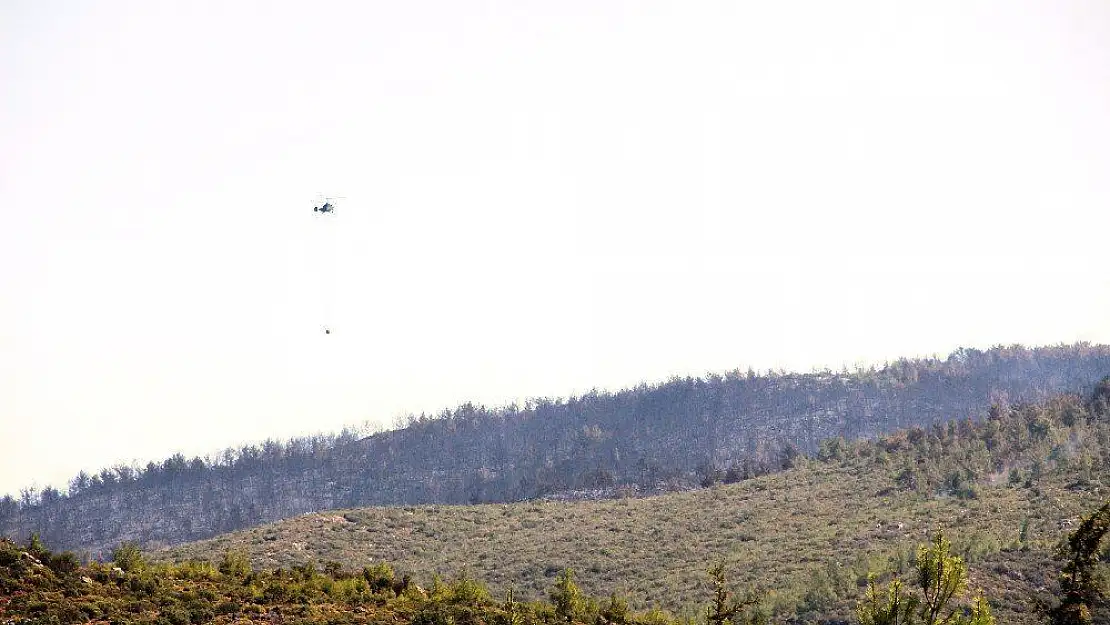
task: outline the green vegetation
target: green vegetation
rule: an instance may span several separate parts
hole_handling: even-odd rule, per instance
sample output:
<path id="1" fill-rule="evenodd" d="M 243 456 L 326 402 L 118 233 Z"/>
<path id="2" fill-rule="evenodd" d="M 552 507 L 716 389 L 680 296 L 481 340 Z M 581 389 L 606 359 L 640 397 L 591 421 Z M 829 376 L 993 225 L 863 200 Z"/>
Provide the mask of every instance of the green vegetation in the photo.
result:
<path id="1" fill-rule="evenodd" d="M 1060 575 L 1062 598 L 1059 604 L 1049 611 L 1053 625 L 1087 625 L 1096 622 L 1093 615 L 1094 610 L 1105 607 L 1103 603 L 1109 584 L 1098 568 L 1104 546 L 1103 539 L 1110 530 L 1110 500 L 1105 505 L 1082 521 L 1077 530 L 1070 535 L 1066 545 L 1060 549 L 1067 558 L 1067 563 Z M 1099 622 L 1107 622 L 1105 614 Z"/>
<path id="2" fill-rule="evenodd" d="M 942 534 L 938 534 L 931 545 L 919 546 L 915 563 L 919 595 L 908 592 L 900 578 L 891 582 L 885 594 L 878 591 L 873 578 L 869 579 L 869 585 L 865 599 L 858 604 L 856 612 L 860 625 L 911 625 L 917 623 L 924 625 L 994 625 L 994 619 L 986 600 L 980 591 L 970 606 L 952 606 L 953 600 L 967 588 L 968 570 L 960 556 L 951 555 L 951 543 Z"/>
<path id="3" fill-rule="evenodd" d="M 642 613 L 629 610 L 627 601 L 615 593 L 605 602 L 595 601 L 580 590 L 570 569 L 564 569 L 553 583 L 547 601 L 520 602 L 510 588 L 502 602 L 496 601 L 485 585 L 463 573 L 448 583 L 436 575 L 426 590 L 406 576 L 398 580 L 389 565 L 380 564 L 353 572 L 328 562 L 321 573 L 311 562 L 285 570 L 257 571 L 246 566 L 241 553 L 225 552 L 220 569 L 203 560 L 150 565 L 133 545 L 121 546 L 113 563 L 80 566 L 72 553 L 52 554 L 34 534 L 24 548 L 7 539 L 0 539 L 0 621 L 7 624 L 104 622 L 185 625 L 192 623 L 387 623 L 425 625 L 693 625 L 702 619 L 676 617 L 655 607 Z M 867 587 L 854 610 L 858 625 L 995 625 L 992 609 L 982 589 L 961 606 L 969 581 L 969 569 L 943 534 L 937 534 L 930 544 L 918 545 L 910 573 L 917 581 L 912 592 L 898 575 L 881 591 L 873 574 L 868 574 Z M 1094 574 L 1110 500 L 1068 537 L 1067 548 L 1072 555 L 1061 574 L 1060 605 L 1039 615 L 1053 625 L 1104 622 L 1106 615 L 1091 612 L 1106 590 L 1106 580 Z M 748 592 L 742 600 L 734 599 L 722 564 L 709 569 L 710 592 L 704 614 L 704 625 L 764 625 L 770 622 L 796 622 L 795 618 L 772 618 L 761 606 L 760 594 Z M 823 623 L 847 623 L 836 619 L 823 619 Z M 123 569 L 123 563 L 140 564 Z"/>
<path id="4" fill-rule="evenodd" d="M 136 571 L 140 571 L 147 566 L 140 549 L 135 543 L 129 542 L 125 542 L 112 552 L 112 559 L 121 570 L 129 572 Z"/>
<path id="5" fill-rule="evenodd" d="M 853 620 L 857 603 L 872 577 L 879 586 L 914 571 L 918 544 L 941 532 L 952 537 L 951 554 L 966 564 L 970 581 L 992 599 L 991 610 L 1001 623 L 1039 623 L 1038 605 L 1049 601 L 1061 565 L 1055 550 L 1083 513 L 1102 504 L 1110 475 L 1110 413 L 1098 399 L 1063 396 L 1041 403 L 994 408 L 983 422 L 962 421 L 903 431 L 870 442 L 826 441 L 816 457 L 796 456 L 794 468 L 729 484 L 713 483 L 708 488 L 654 497 L 578 502 L 544 501 L 491 505 L 366 508 L 311 515 L 147 554 L 152 561 L 166 563 L 215 558 L 231 548 L 245 551 L 256 568 L 290 567 L 332 561 L 351 569 L 385 561 L 414 575 L 453 578 L 465 573 L 503 597 L 512 589 L 515 601 L 547 599 L 558 575 L 573 566 L 575 582 L 588 596 L 621 596 L 634 611 L 660 607 L 687 619 L 704 620 L 707 562 L 720 562 L 741 588 L 764 590 L 749 617 L 762 614 L 772 621 L 816 622 L 825 619 Z"/>
<path id="6" fill-rule="evenodd" d="M 34 535 L 24 548 L 5 538 L 0 541 L 0 623 L 69 623 L 96 622 L 161 624 L 281 622 L 330 623 L 410 623 L 414 625 L 557 625 L 689 625 L 656 608 L 639 614 L 629 609 L 626 600 L 614 594 L 604 603 L 588 597 L 579 589 L 569 568 L 562 571 L 550 590 L 549 601 L 518 602 L 510 589 L 504 601 L 496 601 L 485 586 L 463 574 L 448 583 L 436 575 L 426 590 L 407 576 L 397 579 L 389 565 L 380 564 L 352 572 L 330 563 L 320 572 L 312 563 L 268 571 L 244 569 L 241 555 L 228 551 L 219 570 L 206 561 L 192 560 L 177 564 L 119 566 L 144 562 L 142 554 L 132 544 L 119 548 L 117 561 L 61 568 L 45 563 L 76 562 L 71 553 L 62 559 L 51 554 Z M 737 619 L 737 604 L 728 605 L 723 571 L 718 567 L 713 570 L 715 604 L 708 612 L 710 625 L 757 622 Z"/>
<path id="7" fill-rule="evenodd" d="M 834 439 L 821 443 L 817 456 L 791 455 L 791 468 L 726 484 L 709 479 L 707 488 L 653 497 L 584 502 L 539 501 L 505 505 L 370 508 L 314 514 L 201 542 L 148 553 L 128 541 L 113 549 L 111 562 L 99 563 L 69 552 L 52 553 L 34 533 L 23 547 L 0 539 L 0 623 L 101 621 L 157 623 L 252 622 L 385 622 L 424 625 L 753 625 L 765 623 L 859 623 L 863 625 L 988 625 L 992 623 L 1082 625 L 1106 622 L 1103 538 L 1110 530 L 1110 505 L 1104 492 L 1110 471 L 1110 378 L 1087 397 L 1060 396 L 1041 403 L 994 407 L 983 422 L 962 421 L 906 430 L 868 442 Z"/>
<path id="8" fill-rule="evenodd" d="M 730 483 L 794 467 L 807 455 L 817 454 L 822 440 L 834 438 L 821 452 L 839 453 L 834 437 L 868 438 L 916 425 L 924 428 L 956 418 L 985 418 L 992 401 L 1038 402 L 1062 392 L 1085 392 L 1110 371 L 1110 347 L 1080 344 L 1046 347 L 999 346 L 989 350 L 959 349 L 944 358 L 901 359 L 876 368 L 802 373 L 738 371 L 684 378 L 612 392 L 594 390 L 577 397 L 530 399 L 522 406 L 484 407 L 468 403 L 449 410 L 399 421 L 397 430 L 374 433 L 354 431 L 241 446 L 204 459 L 177 455 L 141 466 L 117 466 L 75 476 L 65 488 L 24 488 L 18 498 L 0 497 L 0 535 L 23 537 L 36 531 L 52 545 L 105 557 L 122 541 L 135 541 L 145 548 L 158 544 L 178 544 L 317 511 L 378 505 L 499 503 L 542 498 L 601 498 L 621 493 L 660 494 L 724 481 Z M 975 476 L 950 470 L 933 478 L 947 481 L 949 490 L 965 498 L 975 497 Z M 1022 467 L 1014 479 L 1036 478 L 1041 467 Z M 910 466 L 902 479 L 930 488 Z"/>
<path id="9" fill-rule="evenodd" d="M 712 604 L 706 611 L 706 619 L 707 625 L 725 625 L 729 624 L 744 625 L 761 622 L 764 616 L 756 612 L 753 617 L 751 609 L 758 606 L 759 600 L 757 596 L 752 595 L 740 600 L 731 600 L 732 591 L 728 587 L 723 564 L 718 564 L 709 570 L 709 575 L 713 585 Z"/>

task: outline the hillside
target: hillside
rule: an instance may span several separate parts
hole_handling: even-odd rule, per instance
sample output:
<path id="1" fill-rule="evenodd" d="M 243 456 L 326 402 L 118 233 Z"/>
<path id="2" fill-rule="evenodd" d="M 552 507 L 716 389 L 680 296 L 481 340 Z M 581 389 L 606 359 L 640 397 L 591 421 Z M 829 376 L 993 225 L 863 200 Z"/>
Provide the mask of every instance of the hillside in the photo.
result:
<path id="1" fill-rule="evenodd" d="M 821 441 L 832 438 L 864 439 L 910 426 L 928 426 L 953 419 L 982 419 L 993 402 L 1039 401 L 1058 393 L 1085 391 L 1110 371 L 1110 346 L 1076 345 L 1029 349 L 1018 346 L 956 351 L 945 359 L 900 360 L 883 367 L 853 372 L 800 374 L 737 372 L 557 400 L 541 399 L 493 410 L 468 404 L 435 416 L 413 417 L 405 427 L 360 439 L 350 433 L 243 446 L 210 459 L 174 457 L 142 467 L 121 466 L 75 477 L 65 489 L 26 490 L 20 500 L 0 498 L 0 535 L 25 536 L 35 530 L 52 546 L 104 554 L 126 539 L 148 546 L 170 545 L 315 511 L 373 505 L 451 504 L 519 501 L 547 497 L 609 497 L 623 493 L 640 495 L 692 488 L 726 475 L 733 479 L 750 478 L 788 465 L 799 452 L 815 454 Z"/>
<path id="2" fill-rule="evenodd" d="M 179 564 L 149 564 L 135 546 L 125 544 L 114 552 L 114 562 L 81 564 L 70 552 L 52 552 L 34 536 L 24 545 L 0 538 L 0 622 L 7 624 L 147 623 L 181 625 L 192 623 L 316 623 L 334 625 L 349 623 L 392 623 L 398 625 L 689 625 L 703 620 L 710 625 L 765 625 L 783 620 L 771 616 L 760 602 L 761 594 L 736 591 L 722 565 L 710 568 L 702 597 L 706 609 L 698 618 L 678 618 L 660 609 L 631 611 L 626 600 L 615 593 L 602 600 L 584 594 L 568 568 L 554 580 L 544 601 L 523 601 L 510 590 L 499 601 L 484 584 L 463 575 L 447 582 L 436 577 L 427 589 L 383 563 L 351 571 L 329 562 L 321 572 L 312 564 L 272 570 L 253 570 L 242 553 L 226 553 L 217 565 L 197 559 Z M 996 625 L 992 607 L 980 589 L 970 590 L 961 582 L 940 600 L 921 607 L 922 622 L 956 625 Z M 918 572 L 934 570 L 932 562 L 966 581 L 967 567 L 946 539 L 939 535 L 919 552 Z M 1077 615 L 1093 615 L 1097 624 L 1105 615 L 1099 603 L 1069 595 L 1065 602 L 1051 601 L 1052 611 L 1065 624 L 1074 623 Z M 869 598 L 888 595 L 871 579 L 864 598 L 857 604 L 858 623 L 886 623 L 882 601 L 872 602 Z M 1110 502 L 1083 520 L 1075 535 L 1090 537 L 1091 524 L 1105 522 L 1110 514 Z M 922 596 L 919 583 L 898 591 L 896 579 L 886 586 L 903 601 Z M 826 625 L 846 624 L 841 618 L 819 620 Z M 925 618 L 935 613 L 944 620 Z"/>
<path id="3" fill-rule="evenodd" d="M 653 497 L 597 501 L 542 501 L 497 505 L 366 508 L 309 515 L 153 553 L 154 560 L 215 559 L 229 550 L 245 550 L 256 567 L 271 568 L 332 561 L 353 569 L 386 561 L 428 584 L 433 572 L 450 579 L 462 573 L 490 585 L 496 595 L 513 586 L 524 597 L 541 598 L 564 568 L 573 568 L 584 591 L 594 596 L 625 595 L 637 609 L 657 605 L 688 617 L 702 614 L 706 569 L 721 560 L 739 586 L 769 591 L 763 606 L 777 623 L 848 619 L 869 572 L 884 578 L 909 571 L 914 547 L 938 530 L 946 533 L 970 564 L 972 585 L 984 588 L 1001 623 L 1035 623 L 1034 601 L 1055 589 L 1060 563 L 1053 560 L 1054 549 L 1079 517 L 1106 501 L 1110 470 L 1110 382 L 1104 381 L 1088 399 L 1070 395 L 995 411 L 982 423 L 966 421 L 902 431 L 871 442 L 828 441 L 815 458 L 797 457 L 793 468 L 736 483 Z"/>

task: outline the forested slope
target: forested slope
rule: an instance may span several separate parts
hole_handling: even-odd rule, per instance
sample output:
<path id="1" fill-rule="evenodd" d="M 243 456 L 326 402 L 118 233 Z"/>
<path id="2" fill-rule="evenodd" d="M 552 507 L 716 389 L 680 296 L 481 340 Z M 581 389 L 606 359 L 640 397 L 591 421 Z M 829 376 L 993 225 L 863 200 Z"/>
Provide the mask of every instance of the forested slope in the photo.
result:
<path id="1" fill-rule="evenodd" d="M 373 505 L 515 501 L 543 497 L 593 497 L 683 489 L 722 477 L 737 480 L 789 466 L 798 453 L 815 452 L 822 440 L 867 438 L 904 427 L 985 416 L 991 404 L 1039 400 L 1063 392 L 1082 392 L 1110 372 L 1110 347 L 1079 344 L 1044 348 L 1000 347 L 985 351 L 961 349 L 944 359 L 906 359 L 868 370 L 803 374 L 734 372 L 563 399 L 535 399 L 524 405 L 493 409 L 467 404 L 437 415 L 412 417 L 405 427 L 360 439 L 347 433 L 244 446 L 207 459 L 176 456 L 142 467 L 119 466 L 75 477 L 65 490 L 24 491 L 20 499 L 0 499 L 0 534 L 17 537 L 38 531 L 50 545 L 102 553 L 127 539 L 146 545 L 173 544 L 318 510 Z"/>
<path id="2" fill-rule="evenodd" d="M 1044 621 L 1036 602 L 1048 605 L 1059 593 L 1057 548 L 1086 514 L 1107 502 L 1110 479 L 1110 378 L 1087 397 L 1065 395 L 1037 403 L 1000 407 L 978 424 L 965 420 L 904 430 L 870 441 L 829 441 L 816 458 L 798 457 L 793 468 L 736 483 L 656 496 L 602 501 L 547 501 L 459 506 L 376 507 L 312 514 L 149 554 L 158 562 L 217 561 L 227 552 L 246 552 L 256 567 L 268 569 L 304 566 L 358 568 L 386 562 L 428 585 L 436 573 L 448 580 L 464 575 L 486 584 L 499 596 L 514 587 L 519 599 L 542 599 L 565 567 L 573 569 L 584 592 L 600 598 L 615 593 L 642 610 L 657 604 L 677 614 L 704 620 L 705 571 L 720 562 L 741 589 L 765 591 L 761 609 L 777 623 L 847 623 L 871 573 L 883 584 L 898 575 L 913 586 L 915 549 L 943 531 L 970 569 L 970 590 L 982 589 L 1001 623 L 1032 625 Z"/>

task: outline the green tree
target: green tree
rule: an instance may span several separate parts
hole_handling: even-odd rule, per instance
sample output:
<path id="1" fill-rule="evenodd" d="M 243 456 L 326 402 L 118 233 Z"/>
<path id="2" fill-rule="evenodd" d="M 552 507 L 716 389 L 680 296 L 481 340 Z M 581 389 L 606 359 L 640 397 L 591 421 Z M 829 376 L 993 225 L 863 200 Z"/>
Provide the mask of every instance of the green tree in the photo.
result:
<path id="1" fill-rule="evenodd" d="M 757 604 L 759 599 L 756 595 L 750 595 L 741 600 L 731 600 L 732 592 L 728 589 L 724 567 L 722 563 L 718 563 L 708 571 L 713 588 L 712 604 L 706 610 L 707 625 L 725 625 L 729 623 L 747 622 L 751 620 L 737 621 L 737 615 L 741 614 L 744 610 Z"/>
<path id="2" fill-rule="evenodd" d="M 510 586 L 506 594 L 506 598 L 502 605 L 502 615 L 495 621 L 501 625 L 520 625 L 522 622 L 522 616 L 520 612 L 520 604 L 516 601 L 514 588 Z"/>
<path id="3" fill-rule="evenodd" d="M 243 579 L 253 571 L 249 557 L 245 551 L 241 550 L 228 550 L 223 555 L 218 568 L 221 574 Z"/>
<path id="4" fill-rule="evenodd" d="M 27 552 L 42 562 L 50 559 L 52 553 L 48 550 L 37 532 L 31 533 L 27 543 Z"/>
<path id="5" fill-rule="evenodd" d="M 946 616 L 941 616 L 953 598 L 965 589 L 967 582 L 967 569 L 961 557 L 950 555 L 951 544 L 942 534 L 938 534 L 931 545 L 919 547 L 916 562 L 919 586 L 924 594 L 924 600 L 921 606 L 921 616 L 925 625 L 945 625 L 958 622 L 956 608 L 951 608 Z"/>
<path id="6" fill-rule="evenodd" d="M 953 600 L 966 590 L 968 577 L 967 568 L 961 557 L 951 555 L 951 543 L 939 533 L 930 544 L 919 546 L 916 557 L 917 587 L 911 592 L 900 579 L 894 579 L 882 594 L 871 577 L 864 599 L 857 603 L 857 619 L 861 625 L 994 625 L 994 620 L 987 602 L 980 591 L 968 606 L 954 605 Z"/>
<path id="7" fill-rule="evenodd" d="M 469 573 L 464 569 L 459 575 L 457 579 L 451 584 L 451 596 L 453 602 L 471 605 L 489 604 L 492 600 L 488 590 L 482 583 L 470 577 Z"/>
<path id="8" fill-rule="evenodd" d="M 124 571 L 133 572 L 140 571 L 146 567 L 146 562 L 138 545 L 133 542 L 123 542 L 117 548 L 113 550 L 112 558 L 116 565 Z"/>
<path id="9" fill-rule="evenodd" d="M 1100 508 L 1082 521 L 1077 529 L 1070 534 L 1064 554 L 1068 560 L 1060 576 L 1060 584 L 1063 595 L 1060 603 L 1047 612 L 1053 625 L 1090 625 L 1093 621 L 1091 610 L 1105 595 L 1106 581 L 1098 575 L 1097 567 L 1101 541 L 1110 529 L 1110 500 Z"/>
<path id="10" fill-rule="evenodd" d="M 971 606 L 969 615 L 962 620 L 967 625 L 994 625 L 995 620 L 990 610 L 989 604 L 984 595 L 979 591 L 974 598 Z"/>
<path id="11" fill-rule="evenodd" d="M 395 573 L 391 566 L 385 563 L 377 563 L 377 564 L 363 568 L 362 575 L 369 585 L 373 592 L 382 592 L 393 588 L 395 580 Z"/>
<path id="12" fill-rule="evenodd" d="M 55 573 L 62 574 L 68 574 L 77 571 L 80 566 L 80 562 L 76 555 L 70 551 L 66 551 L 59 554 L 53 555 L 46 563 Z"/>
<path id="13" fill-rule="evenodd" d="M 630 616 L 629 607 L 627 601 L 619 596 L 615 592 L 610 595 L 608 602 L 603 605 L 599 614 L 601 623 L 611 625 L 625 625 L 628 621 Z"/>
<path id="14" fill-rule="evenodd" d="M 555 587 L 550 594 L 550 599 L 554 607 L 557 619 L 563 622 L 570 623 L 583 611 L 585 601 L 581 591 L 573 580 L 573 571 L 568 568 L 562 572 L 556 582 Z"/>
<path id="15" fill-rule="evenodd" d="M 919 601 L 916 596 L 905 592 L 902 581 L 898 579 L 893 580 L 887 587 L 886 593 L 882 593 L 876 586 L 873 574 L 868 581 L 868 587 L 864 599 L 857 604 L 856 613 L 860 625 L 908 625 L 915 622 L 915 614 Z"/>

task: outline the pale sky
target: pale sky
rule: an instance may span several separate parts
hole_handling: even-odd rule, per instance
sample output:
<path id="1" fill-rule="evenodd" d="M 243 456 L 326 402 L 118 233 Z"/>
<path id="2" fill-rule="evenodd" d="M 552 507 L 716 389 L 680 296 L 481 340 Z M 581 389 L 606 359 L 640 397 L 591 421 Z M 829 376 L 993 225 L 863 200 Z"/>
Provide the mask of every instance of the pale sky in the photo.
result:
<path id="1" fill-rule="evenodd" d="M 1092 1 L 641 1 L 169 2 L 153 0 L 82 2 L 4 0 L 0 10 L 0 494 L 33 484 L 62 486 L 78 471 L 309 433 L 475 401 L 491 405 L 736 369 L 839 367 L 997 344 L 1110 343 L 1110 276 L 1105 259 L 1110 205 L 1110 2 Z M 310 210 L 324 196 L 342 196 L 329 224 Z"/>

